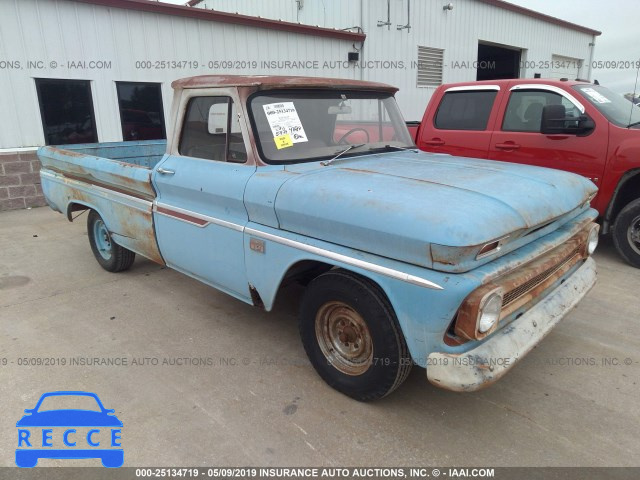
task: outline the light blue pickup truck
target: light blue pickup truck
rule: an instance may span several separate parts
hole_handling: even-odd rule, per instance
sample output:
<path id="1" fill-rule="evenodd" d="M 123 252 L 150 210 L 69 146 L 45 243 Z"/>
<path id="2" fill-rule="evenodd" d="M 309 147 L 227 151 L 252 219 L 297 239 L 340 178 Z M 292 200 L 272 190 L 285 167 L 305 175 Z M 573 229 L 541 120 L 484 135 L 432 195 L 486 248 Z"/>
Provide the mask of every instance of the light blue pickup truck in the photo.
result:
<path id="1" fill-rule="evenodd" d="M 200 76 L 175 81 L 169 140 L 42 147 L 39 151 L 43 191 L 50 206 L 71 220 L 75 212 L 88 210 L 88 233 L 93 254 L 102 267 L 114 273 L 130 268 L 137 254 L 179 271 L 269 312 L 282 285 L 295 280 L 306 286 L 300 305 L 299 328 L 304 347 L 316 371 L 330 386 L 358 400 L 373 400 L 387 395 L 402 384 L 414 364 L 426 369 L 427 378 L 436 386 L 455 391 L 475 391 L 499 379 L 527 353 L 584 297 L 597 280 L 592 254 L 599 238 L 595 212 L 589 205 L 597 190 L 591 182 L 574 174 L 542 168 L 417 152 L 396 104 L 393 87 L 377 83 L 335 79 L 253 76 Z"/>

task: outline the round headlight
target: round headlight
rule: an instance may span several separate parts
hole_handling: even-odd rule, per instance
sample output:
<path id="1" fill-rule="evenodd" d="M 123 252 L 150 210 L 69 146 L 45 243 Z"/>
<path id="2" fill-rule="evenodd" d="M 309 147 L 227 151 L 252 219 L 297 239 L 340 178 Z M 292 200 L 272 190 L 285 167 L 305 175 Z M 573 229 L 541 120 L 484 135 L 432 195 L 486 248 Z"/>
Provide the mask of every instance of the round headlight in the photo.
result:
<path id="1" fill-rule="evenodd" d="M 592 255 L 596 249 L 599 239 L 599 225 L 594 225 L 591 229 L 588 236 L 587 243 L 587 251 L 588 255 Z"/>
<path id="2" fill-rule="evenodd" d="M 493 328 L 499 319 L 502 307 L 502 296 L 496 292 L 489 295 L 480 311 L 480 315 L 478 323 L 478 331 L 481 333 L 485 333 Z"/>

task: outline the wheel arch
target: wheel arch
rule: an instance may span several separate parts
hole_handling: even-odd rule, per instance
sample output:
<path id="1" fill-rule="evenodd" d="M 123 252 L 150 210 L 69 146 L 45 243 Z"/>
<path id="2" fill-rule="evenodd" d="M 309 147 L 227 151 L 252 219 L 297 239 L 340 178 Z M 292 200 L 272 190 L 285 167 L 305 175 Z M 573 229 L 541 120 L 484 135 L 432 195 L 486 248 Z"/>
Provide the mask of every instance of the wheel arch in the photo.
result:
<path id="1" fill-rule="evenodd" d="M 618 215 L 625 205 L 636 199 L 640 198 L 640 168 L 624 172 L 615 189 L 604 216 L 603 227 L 603 234 L 608 234 Z"/>
<path id="2" fill-rule="evenodd" d="M 68 202 L 66 209 L 66 216 L 69 222 L 73 222 L 74 219 L 73 214 L 74 212 L 90 210 L 94 210 L 102 217 L 104 222 L 105 217 L 98 207 L 94 205 L 82 200 L 73 199 Z"/>
<path id="3" fill-rule="evenodd" d="M 371 271 L 333 259 L 272 242 L 266 245 L 266 253 L 258 253 L 250 250 L 247 238 L 245 263 L 250 286 L 256 289 L 266 311 L 272 310 L 277 296 L 287 284 L 286 280 L 291 272 L 302 262 L 309 262 L 316 265 L 323 264 L 331 268 L 339 268 L 358 275 L 376 285 L 385 296 L 395 314 L 413 359 L 422 366 L 428 352 L 441 345 L 442 341 L 441 331 L 444 332 L 450 323 L 453 314 L 468 292 L 466 288 L 456 288 L 452 292 L 429 288 Z M 441 284 L 446 283 L 449 276 L 438 272 L 429 271 L 429 277 Z M 419 273 L 414 269 L 407 266 L 408 273 Z M 380 262 L 384 264 L 389 261 L 380 257 Z M 442 301 L 445 294 L 448 301 Z"/>

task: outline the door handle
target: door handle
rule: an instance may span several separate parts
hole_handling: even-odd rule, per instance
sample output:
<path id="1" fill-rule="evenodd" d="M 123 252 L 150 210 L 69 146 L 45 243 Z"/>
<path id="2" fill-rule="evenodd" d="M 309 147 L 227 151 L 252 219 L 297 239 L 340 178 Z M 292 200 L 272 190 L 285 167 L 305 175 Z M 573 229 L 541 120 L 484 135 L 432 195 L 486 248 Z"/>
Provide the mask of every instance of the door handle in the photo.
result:
<path id="1" fill-rule="evenodd" d="M 158 169 L 157 167 L 157 172 L 163 175 L 174 175 L 175 173 L 176 172 L 172 170 L 168 170 L 161 167 L 159 167 Z"/>
<path id="2" fill-rule="evenodd" d="M 503 150 L 515 150 L 521 147 L 519 146 L 521 145 L 511 142 L 507 142 L 503 143 L 499 143 L 495 145 L 495 148 Z"/>
<path id="3" fill-rule="evenodd" d="M 424 143 L 431 146 L 437 146 L 444 145 L 445 143 L 442 139 L 438 138 L 434 138 L 430 140 L 426 140 Z"/>

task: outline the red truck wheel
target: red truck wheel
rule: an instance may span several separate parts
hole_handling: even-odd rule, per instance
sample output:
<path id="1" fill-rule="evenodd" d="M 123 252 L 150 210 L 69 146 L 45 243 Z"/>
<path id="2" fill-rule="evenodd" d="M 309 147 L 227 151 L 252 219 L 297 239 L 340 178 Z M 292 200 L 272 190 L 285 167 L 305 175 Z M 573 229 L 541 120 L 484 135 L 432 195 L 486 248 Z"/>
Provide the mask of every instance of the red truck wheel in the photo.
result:
<path id="1" fill-rule="evenodd" d="M 613 236 L 614 244 L 619 253 L 628 263 L 637 268 L 640 268 L 640 199 L 637 199 L 626 206 L 619 214 L 615 222 L 613 229 Z"/>
<path id="2" fill-rule="evenodd" d="M 372 281 L 344 270 L 331 270 L 313 280 L 306 289 L 301 305 L 299 321 L 300 333 L 305 350 L 312 364 L 320 376 L 333 388 L 359 401 L 369 401 L 384 397 L 400 386 L 409 374 L 412 364 L 404 338 L 392 308 L 383 292 Z"/>

